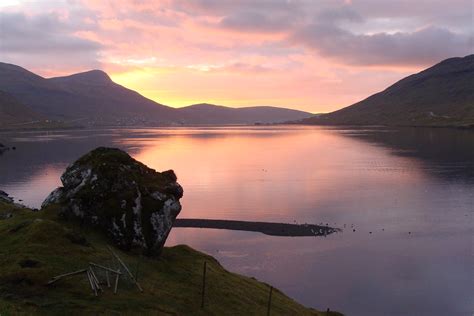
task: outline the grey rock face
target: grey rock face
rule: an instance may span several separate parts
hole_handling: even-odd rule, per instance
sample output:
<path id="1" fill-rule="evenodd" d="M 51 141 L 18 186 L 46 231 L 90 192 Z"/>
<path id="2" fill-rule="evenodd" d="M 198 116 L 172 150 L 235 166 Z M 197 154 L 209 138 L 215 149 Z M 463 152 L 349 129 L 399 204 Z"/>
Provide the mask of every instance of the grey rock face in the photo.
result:
<path id="1" fill-rule="evenodd" d="M 97 148 L 84 156 L 68 167 L 61 177 L 63 187 L 58 188 L 51 193 L 42 204 L 42 208 L 54 206 L 59 206 L 61 216 L 67 219 L 77 219 L 84 225 L 90 225 L 98 228 L 109 236 L 114 243 L 123 249 L 139 248 L 149 255 L 159 255 L 175 220 L 181 209 L 181 205 L 179 201 L 183 194 L 183 188 L 176 182 L 177 178 L 173 171 L 158 172 L 133 159 L 126 153 L 118 149 L 106 148 Z"/>

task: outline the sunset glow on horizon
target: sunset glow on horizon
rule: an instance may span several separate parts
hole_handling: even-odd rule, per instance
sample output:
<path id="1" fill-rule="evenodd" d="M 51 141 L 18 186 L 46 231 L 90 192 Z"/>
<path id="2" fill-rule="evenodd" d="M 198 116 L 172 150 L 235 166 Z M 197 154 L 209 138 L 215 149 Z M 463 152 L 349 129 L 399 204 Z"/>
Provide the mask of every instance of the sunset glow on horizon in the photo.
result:
<path id="1" fill-rule="evenodd" d="M 208 0 L 113 1 L 73 0 L 20 1 L 2 1 L 0 8 L 0 61 L 16 64 L 45 77 L 60 76 L 93 69 L 101 69 L 107 72 L 115 82 L 134 90 L 159 103 L 174 107 L 180 107 L 197 103 L 210 103 L 237 107 L 262 105 L 286 107 L 315 113 L 333 111 L 358 101 L 385 88 L 400 79 L 450 57 L 472 54 L 472 2 L 468 0 L 438 1 L 323 0 L 319 1 L 293 0 L 254 1 Z"/>

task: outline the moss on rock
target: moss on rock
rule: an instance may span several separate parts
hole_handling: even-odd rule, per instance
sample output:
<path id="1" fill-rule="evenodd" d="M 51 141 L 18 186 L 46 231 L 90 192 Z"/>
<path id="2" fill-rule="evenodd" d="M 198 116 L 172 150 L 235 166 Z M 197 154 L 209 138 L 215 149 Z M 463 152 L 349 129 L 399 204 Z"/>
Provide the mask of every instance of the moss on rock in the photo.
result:
<path id="1" fill-rule="evenodd" d="M 95 227 L 106 233 L 114 243 L 121 248 L 127 250 L 134 248 L 139 248 L 149 255 L 159 255 L 174 221 L 181 209 L 179 201 L 183 194 L 183 188 L 176 182 L 177 178 L 173 171 L 158 172 L 135 160 L 122 150 L 111 148 L 100 147 L 88 153 L 69 166 L 61 177 L 63 186 L 52 192 L 41 206 L 46 209 L 52 206 L 59 206 L 61 217 L 67 220 L 76 219 L 83 225 L 87 225 Z"/>

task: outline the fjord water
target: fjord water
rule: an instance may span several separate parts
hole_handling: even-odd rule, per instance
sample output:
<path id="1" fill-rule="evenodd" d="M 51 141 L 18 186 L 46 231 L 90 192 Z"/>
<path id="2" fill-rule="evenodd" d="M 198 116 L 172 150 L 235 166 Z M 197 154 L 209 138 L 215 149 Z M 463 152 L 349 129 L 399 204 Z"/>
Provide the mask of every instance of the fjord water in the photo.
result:
<path id="1" fill-rule="evenodd" d="M 309 223 L 320 223 L 342 228 L 344 232 L 324 237 L 274 237 L 257 233 L 207 229 L 179 228 L 173 229 L 166 245 L 188 244 L 215 257 L 229 270 L 257 278 L 272 284 L 303 304 L 322 309 L 330 308 L 351 315 L 472 315 L 474 286 L 473 220 L 474 200 L 474 132 L 465 130 L 431 129 L 346 129 L 281 126 L 275 127 L 176 128 L 172 129 L 119 129 L 43 132 L 12 132 L 0 134 L 0 141 L 18 148 L 0 156 L 0 188 L 33 207 L 39 207 L 44 197 L 60 183 L 59 177 L 67 165 L 96 146 L 113 146 L 127 150 L 133 157 L 158 170 L 174 169 L 185 191 L 180 217 Z"/>

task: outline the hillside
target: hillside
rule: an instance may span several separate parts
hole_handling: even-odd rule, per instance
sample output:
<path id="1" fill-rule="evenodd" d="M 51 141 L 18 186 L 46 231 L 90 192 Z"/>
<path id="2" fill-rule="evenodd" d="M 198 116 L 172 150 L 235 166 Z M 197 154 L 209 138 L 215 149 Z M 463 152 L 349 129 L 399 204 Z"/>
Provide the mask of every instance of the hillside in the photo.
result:
<path id="1" fill-rule="evenodd" d="M 271 107 L 259 107 L 238 109 L 207 105 L 198 105 L 177 109 L 157 103 L 133 91 L 113 82 L 105 72 L 98 70 L 94 70 L 63 77 L 44 78 L 18 66 L 4 63 L 0 63 L 0 89 L 10 94 L 23 104 L 50 120 L 58 120 L 86 126 L 142 126 L 220 124 L 252 124 L 256 122 L 267 123 L 279 122 L 302 119 L 311 115 L 305 112 L 287 109 Z"/>
<path id="2" fill-rule="evenodd" d="M 451 58 L 443 61 L 421 72 L 405 78 L 384 90 L 346 108 L 327 114 L 303 120 L 300 123 L 307 124 L 332 125 L 386 125 L 409 126 L 474 126 L 474 54 L 461 58 Z"/>
<path id="3" fill-rule="evenodd" d="M 95 70 L 70 76 L 45 79 L 18 66 L 0 63 L 0 88 L 16 97 L 20 101 L 50 119 L 70 121 L 81 121 L 89 125 L 111 125 L 163 124 L 177 119 L 173 109 L 159 104 L 144 97 L 134 91 L 121 86 L 113 82 L 104 72 Z"/>
<path id="4" fill-rule="evenodd" d="M 92 292 L 85 276 L 75 276 L 58 282 L 51 286 L 45 284 L 54 276 L 84 268 L 92 261 L 101 264 L 111 264 L 111 255 L 107 249 L 107 242 L 102 235 L 73 223 L 67 223 L 59 220 L 55 210 L 35 212 L 20 206 L 5 202 L 0 199 L 0 263 L 2 270 L 0 277 L 0 315 L 36 314 L 62 315 L 66 312 L 78 312 L 89 314 L 115 314 L 194 315 L 222 315 L 230 313 L 237 315 L 265 315 L 267 306 L 269 286 L 252 278 L 242 276 L 226 271 L 214 258 L 183 245 L 164 249 L 161 259 L 155 259 L 115 250 L 119 255 L 134 272 L 138 271 L 138 279 L 145 292 L 140 293 L 130 280 L 120 280 L 117 295 L 107 288 L 97 298 Z M 327 315 L 302 306 L 274 288 L 272 299 L 271 315 Z M 202 270 L 204 261 L 207 262 L 207 286 L 204 310 L 200 308 L 201 300 Z M 329 315 L 341 315 L 333 312 Z"/>
<path id="5" fill-rule="evenodd" d="M 266 106 L 235 108 L 209 104 L 197 104 L 177 109 L 183 118 L 183 123 L 198 124 L 219 124 L 224 121 L 227 124 L 246 124 L 263 123 L 282 122 L 286 120 L 299 120 L 310 116 L 310 113 L 297 110 L 288 109 Z"/>
<path id="6" fill-rule="evenodd" d="M 44 117 L 34 111 L 29 107 L 22 104 L 15 98 L 11 95 L 0 90 L 0 127 L 10 126 L 14 126 L 25 122 L 38 121 L 44 119 Z"/>

